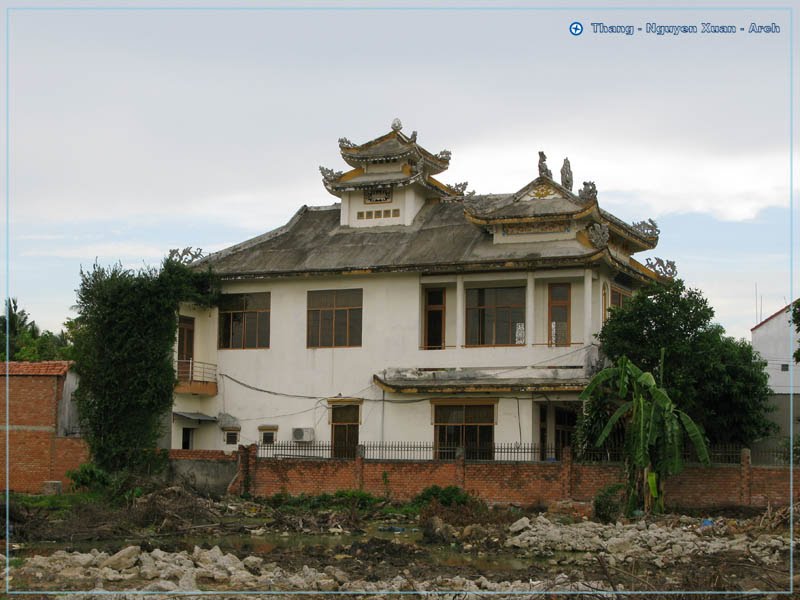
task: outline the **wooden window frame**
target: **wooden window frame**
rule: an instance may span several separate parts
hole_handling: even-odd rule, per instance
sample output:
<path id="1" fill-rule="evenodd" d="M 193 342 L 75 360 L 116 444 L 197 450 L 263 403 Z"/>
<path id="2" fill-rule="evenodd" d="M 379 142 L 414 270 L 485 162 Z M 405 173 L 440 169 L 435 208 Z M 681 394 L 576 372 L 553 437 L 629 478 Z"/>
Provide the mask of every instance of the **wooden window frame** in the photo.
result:
<path id="1" fill-rule="evenodd" d="M 424 296 L 424 303 L 423 342 L 422 349 L 427 350 L 442 350 L 446 348 L 446 319 L 447 315 L 446 306 L 446 299 L 447 289 L 444 287 L 431 287 L 429 288 L 423 288 Z M 428 313 L 432 310 L 441 310 L 442 314 L 442 342 L 441 346 L 430 346 L 427 344 L 428 340 Z M 442 292 L 442 305 L 432 305 L 428 304 L 428 293 L 439 290 Z"/>
<path id="2" fill-rule="evenodd" d="M 548 338 L 548 346 L 567 347 L 571 346 L 571 302 L 572 294 L 571 283 L 567 282 L 559 282 L 555 283 L 548 283 L 548 320 L 547 324 Z M 558 344 L 552 338 L 552 325 L 553 321 L 552 314 L 553 307 L 565 307 L 567 312 L 566 327 L 566 339 L 565 343 Z M 567 286 L 567 299 L 553 301 L 552 289 L 556 286 Z"/>
<path id="3" fill-rule="evenodd" d="M 620 308 L 632 297 L 632 293 L 617 286 L 611 286 L 610 289 L 609 307 Z M 615 293 L 619 295 L 620 300 L 618 304 L 614 304 L 613 299 Z"/>
<path id="4" fill-rule="evenodd" d="M 225 445 L 238 445 L 240 438 L 240 429 L 223 429 L 223 441 Z M 232 443 L 227 440 L 229 440 L 228 436 L 232 434 L 235 435 L 235 441 Z"/>
<path id="5" fill-rule="evenodd" d="M 240 296 L 244 297 L 257 294 L 265 294 L 268 300 L 269 308 L 249 309 L 245 304 L 243 310 L 218 310 L 218 330 L 217 341 L 219 350 L 257 350 L 270 348 L 271 328 L 271 292 L 266 292 L 256 292 L 229 294 L 223 294 L 223 296 Z M 248 313 L 256 313 L 256 346 L 246 346 L 246 326 Z M 234 314 L 242 314 L 242 345 L 235 347 L 232 344 L 233 333 L 232 320 Z M 266 345 L 262 345 L 259 335 L 259 329 L 258 324 L 264 314 L 266 314 L 268 332 Z M 227 346 L 222 346 L 222 333 L 223 331 L 222 322 L 225 317 L 229 320 L 229 337 Z"/>
<path id="6" fill-rule="evenodd" d="M 447 399 L 431 401 L 431 416 L 434 429 L 434 458 L 439 459 L 454 459 L 455 447 L 449 447 L 442 448 L 439 441 L 440 437 L 440 427 L 460 427 L 459 446 L 464 448 L 465 458 L 475 458 L 489 460 L 493 459 L 493 453 L 495 430 L 497 423 L 497 413 L 498 399 L 486 399 Z M 466 417 L 466 408 L 475 406 L 492 407 L 492 420 L 484 422 L 468 422 L 464 416 L 461 423 L 438 423 L 436 417 L 436 408 L 441 407 L 453 407 L 455 406 L 462 407 Z M 479 446 L 468 446 L 466 442 L 468 427 L 491 427 L 492 447 L 484 450 Z M 470 456 L 470 451 L 478 451 L 479 455 Z"/>
<path id="7" fill-rule="evenodd" d="M 332 458 L 339 458 L 350 459 L 355 458 L 360 435 L 360 429 L 362 414 L 362 404 L 360 401 L 348 400 L 330 400 L 328 405 L 329 421 L 331 428 L 331 454 Z M 335 412 L 337 408 L 347 408 L 350 407 L 356 407 L 356 415 L 355 420 L 341 421 L 335 421 Z M 347 443 L 342 447 L 338 449 L 336 441 L 339 437 L 336 433 L 337 428 L 341 428 L 345 427 L 345 437 L 349 442 L 354 430 L 355 443 Z"/>
<path id="8" fill-rule="evenodd" d="M 527 298 L 526 297 L 525 286 L 513 285 L 515 286 L 504 286 L 476 287 L 465 289 L 464 308 L 464 327 L 465 347 L 470 348 L 497 347 L 524 347 L 526 344 L 524 339 L 522 343 L 504 344 L 490 343 L 469 343 L 469 315 L 471 310 L 483 311 L 490 309 L 495 310 L 495 316 L 498 309 L 517 309 L 521 308 L 523 311 L 523 319 L 525 319 L 526 305 Z M 468 292 L 472 290 L 486 290 L 488 289 L 519 289 L 523 291 L 523 302 L 520 304 L 506 304 L 482 305 L 470 307 L 467 300 Z M 497 319 L 495 318 L 494 322 L 493 340 L 497 340 Z M 516 338 L 516 332 L 509 331 L 509 339 L 512 333 L 514 338 Z M 524 320 L 522 324 L 526 324 Z"/>
<path id="9" fill-rule="evenodd" d="M 363 288 L 350 288 L 346 289 L 318 290 L 309 290 L 307 293 L 307 320 L 306 341 L 308 349 L 333 348 L 353 348 L 362 347 L 363 343 Z M 346 332 L 347 343 L 343 345 L 336 345 L 336 311 L 346 311 L 346 316 L 347 322 L 345 326 Z M 341 305 L 336 304 L 336 294 L 340 292 L 351 292 L 358 291 L 361 293 L 361 302 L 359 306 Z M 328 308 L 309 308 L 311 295 L 318 293 L 333 293 L 332 307 Z M 357 344 L 351 344 L 351 314 L 357 310 L 361 311 L 360 315 L 361 325 L 361 343 Z M 319 345 L 322 335 L 322 312 L 331 312 L 331 345 Z M 313 311 L 319 313 L 318 322 L 317 341 L 317 345 L 311 345 L 309 338 L 311 323 L 311 315 Z"/>

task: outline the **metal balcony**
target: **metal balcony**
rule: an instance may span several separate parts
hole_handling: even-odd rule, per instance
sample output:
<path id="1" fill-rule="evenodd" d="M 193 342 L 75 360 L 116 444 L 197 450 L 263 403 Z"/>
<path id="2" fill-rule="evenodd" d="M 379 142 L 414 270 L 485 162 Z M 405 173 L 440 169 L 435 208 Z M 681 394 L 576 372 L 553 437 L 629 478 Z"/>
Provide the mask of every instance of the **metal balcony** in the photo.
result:
<path id="1" fill-rule="evenodd" d="M 175 359 L 175 368 L 177 379 L 177 383 L 175 387 L 175 393 L 198 395 L 207 396 L 212 396 L 217 394 L 217 365 L 215 364 L 198 361 L 193 359 L 181 360 Z"/>

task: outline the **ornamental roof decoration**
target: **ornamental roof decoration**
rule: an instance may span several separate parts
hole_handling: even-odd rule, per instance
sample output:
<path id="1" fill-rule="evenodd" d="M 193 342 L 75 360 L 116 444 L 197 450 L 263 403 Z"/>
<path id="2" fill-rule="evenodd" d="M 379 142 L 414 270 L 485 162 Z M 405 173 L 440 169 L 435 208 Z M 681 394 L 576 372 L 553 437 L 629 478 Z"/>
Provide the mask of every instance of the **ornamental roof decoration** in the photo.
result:
<path id="1" fill-rule="evenodd" d="M 537 153 L 539 154 L 538 171 L 540 177 L 546 177 L 552 179 L 552 173 L 546 164 L 546 155 L 542 150 Z"/>
<path id="2" fill-rule="evenodd" d="M 645 266 L 655 272 L 662 277 L 667 278 L 674 278 L 677 274 L 677 268 L 675 262 L 670 260 L 665 260 L 658 257 L 646 259 Z"/>
<path id="3" fill-rule="evenodd" d="M 587 233 L 590 243 L 596 248 L 600 249 L 606 247 L 608 244 L 610 236 L 609 232 L 609 228 L 607 224 L 594 223 L 587 228 Z"/>
<path id="4" fill-rule="evenodd" d="M 656 238 L 660 235 L 660 230 L 655 220 L 649 219 L 646 221 L 633 222 L 632 227 L 647 237 Z"/>
<path id="5" fill-rule="evenodd" d="M 578 196 L 580 200 L 586 203 L 592 202 L 595 203 L 597 202 L 597 189 L 595 183 L 591 181 L 587 182 L 583 182 L 583 188 L 579 191 Z"/>
<path id="6" fill-rule="evenodd" d="M 561 185 L 572 192 L 573 184 L 573 176 L 569 159 L 565 157 L 560 173 L 561 173 Z"/>

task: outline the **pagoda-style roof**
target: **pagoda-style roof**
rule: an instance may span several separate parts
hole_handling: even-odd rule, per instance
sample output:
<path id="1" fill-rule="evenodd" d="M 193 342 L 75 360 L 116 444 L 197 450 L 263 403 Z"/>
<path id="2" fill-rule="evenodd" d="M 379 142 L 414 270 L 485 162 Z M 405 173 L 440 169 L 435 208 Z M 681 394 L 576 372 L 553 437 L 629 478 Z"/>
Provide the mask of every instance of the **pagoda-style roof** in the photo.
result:
<path id="1" fill-rule="evenodd" d="M 464 201 L 465 214 L 470 221 L 479 225 L 496 225 L 534 223 L 586 219 L 608 227 L 611 233 L 622 239 L 635 251 L 647 250 L 656 247 L 658 240 L 658 230 L 653 222 L 630 225 L 600 208 L 597 199 L 597 191 L 593 182 L 585 182 L 582 190 L 577 195 L 547 175 L 541 175 L 515 193 L 467 197 Z"/>
<path id="2" fill-rule="evenodd" d="M 330 169 L 320 168 L 326 189 L 334 195 L 339 196 L 343 192 L 352 190 L 402 186 L 418 183 L 432 190 L 435 196 L 445 197 L 457 195 L 458 191 L 436 180 L 431 176 L 443 172 L 448 168 L 451 154 L 446 150 L 433 154 L 418 144 L 416 130 L 410 136 L 404 135 L 399 119 L 394 119 L 391 132 L 359 145 L 352 142 L 346 138 L 340 138 L 339 145 L 342 158 L 353 169 L 347 172 L 335 172 Z M 397 162 L 398 169 L 394 171 L 370 171 L 369 166 Z"/>
<path id="3" fill-rule="evenodd" d="M 524 270 L 529 269 L 583 267 L 604 263 L 638 281 L 660 279 L 657 274 L 629 257 L 623 258 L 606 248 L 589 247 L 577 239 L 553 241 L 529 241 L 510 244 L 495 244 L 491 233 L 467 219 L 462 204 L 454 202 L 435 202 L 424 205 L 410 225 L 393 225 L 376 228 L 354 228 L 340 225 L 340 204 L 324 207 L 303 207 L 285 226 L 237 245 L 210 255 L 193 263 L 199 268 L 209 266 L 224 280 L 257 278 L 396 272 L 447 273 Z"/>

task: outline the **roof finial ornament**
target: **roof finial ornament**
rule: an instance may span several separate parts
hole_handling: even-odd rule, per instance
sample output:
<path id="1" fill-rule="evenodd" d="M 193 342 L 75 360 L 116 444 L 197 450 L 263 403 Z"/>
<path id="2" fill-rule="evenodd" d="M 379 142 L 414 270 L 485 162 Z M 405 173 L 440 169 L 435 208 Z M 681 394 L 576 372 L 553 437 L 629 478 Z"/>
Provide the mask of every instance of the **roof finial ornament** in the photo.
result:
<path id="1" fill-rule="evenodd" d="M 645 236 L 650 237 L 659 237 L 660 233 L 660 230 L 655 220 L 649 219 L 645 221 L 634 222 L 631 226 Z"/>
<path id="2" fill-rule="evenodd" d="M 569 159 L 565 157 L 560 173 L 561 173 L 561 185 L 571 191 L 573 187 L 573 176 Z"/>
<path id="3" fill-rule="evenodd" d="M 402 123 L 399 118 L 395 118 L 391 123 L 391 129 L 396 132 L 398 132 L 403 128 Z"/>
<path id="4" fill-rule="evenodd" d="M 546 164 L 546 156 L 543 151 L 539 151 L 539 159 L 538 168 L 540 177 L 547 177 L 552 179 L 552 173 L 549 169 Z"/>
<path id="5" fill-rule="evenodd" d="M 417 132 L 418 131 L 414 130 L 411 135 L 409 139 L 412 142 L 416 142 L 417 138 Z"/>
<path id="6" fill-rule="evenodd" d="M 677 274 L 677 268 L 674 261 L 662 259 L 656 256 L 654 259 L 646 258 L 646 267 L 654 271 L 660 276 L 668 278 L 674 278 Z"/>
<path id="7" fill-rule="evenodd" d="M 596 186 L 594 182 L 583 182 L 583 189 L 580 190 L 578 195 L 580 199 L 584 202 L 597 202 L 597 191 Z"/>

